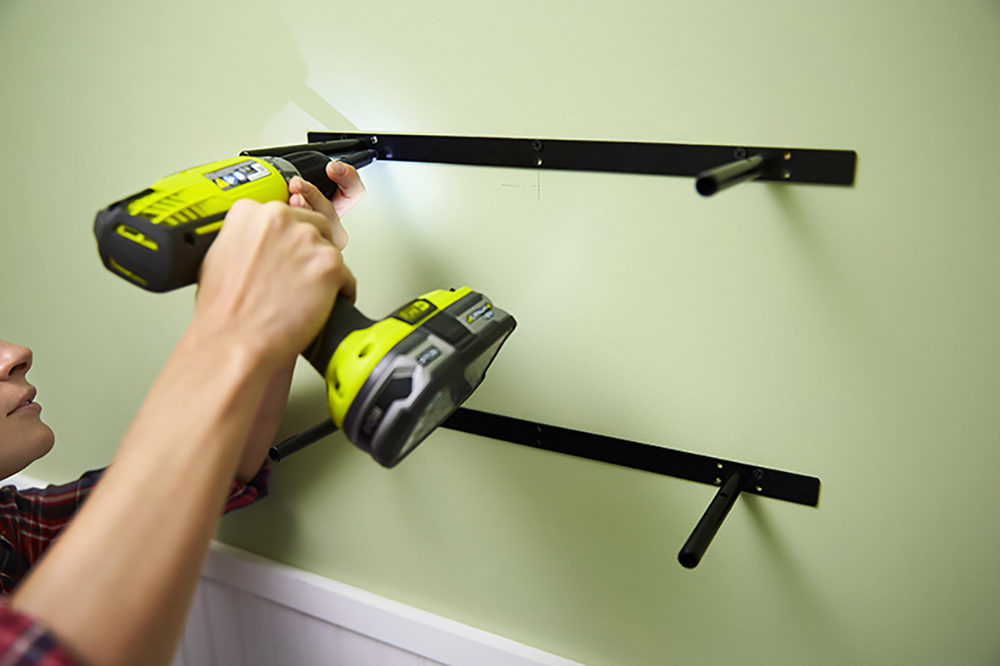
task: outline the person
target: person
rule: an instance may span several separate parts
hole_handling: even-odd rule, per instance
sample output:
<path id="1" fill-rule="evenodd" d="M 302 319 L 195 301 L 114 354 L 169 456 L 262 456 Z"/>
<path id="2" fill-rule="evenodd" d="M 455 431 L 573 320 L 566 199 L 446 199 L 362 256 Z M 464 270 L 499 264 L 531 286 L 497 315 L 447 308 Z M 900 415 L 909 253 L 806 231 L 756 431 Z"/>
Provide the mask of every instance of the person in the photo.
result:
<path id="1" fill-rule="evenodd" d="M 236 201 L 202 265 L 192 320 L 151 387 L 107 468 L 85 474 L 76 483 L 23 492 L 5 486 L 0 497 L 0 583 L 10 596 L 0 601 L 0 664 L 169 664 L 181 637 L 211 539 L 222 511 L 247 504 L 266 494 L 266 456 L 286 405 L 295 359 L 319 331 L 339 292 L 354 300 L 357 285 L 341 254 L 348 238 L 339 220 L 365 193 L 355 168 L 331 161 L 326 172 L 340 186 L 332 201 L 299 177 L 289 183 L 289 202 Z M 34 360 L 29 349 L 0 340 L 0 476 L 7 477 L 49 452 L 55 435 L 41 419 L 35 391 L 25 378 Z"/>

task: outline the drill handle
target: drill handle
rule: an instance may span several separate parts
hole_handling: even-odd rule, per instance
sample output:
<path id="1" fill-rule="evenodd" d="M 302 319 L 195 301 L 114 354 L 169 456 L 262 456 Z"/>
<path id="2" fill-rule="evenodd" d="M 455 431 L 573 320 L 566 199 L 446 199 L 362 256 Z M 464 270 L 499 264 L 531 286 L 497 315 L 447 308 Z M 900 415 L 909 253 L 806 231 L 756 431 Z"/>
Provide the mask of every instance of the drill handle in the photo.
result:
<path id="1" fill-rule="evenodd" d="M 341 294 L 338 295 L 333 308 L 321 331 L 305 351 L 303 355 L 323 377 L 326 377 L 327 368 L 332 357 L 337 348 L 349 334 L 356 330 L 370 327 L 377 322 L 368 318 L 359 311 L 352 302 Z"/>

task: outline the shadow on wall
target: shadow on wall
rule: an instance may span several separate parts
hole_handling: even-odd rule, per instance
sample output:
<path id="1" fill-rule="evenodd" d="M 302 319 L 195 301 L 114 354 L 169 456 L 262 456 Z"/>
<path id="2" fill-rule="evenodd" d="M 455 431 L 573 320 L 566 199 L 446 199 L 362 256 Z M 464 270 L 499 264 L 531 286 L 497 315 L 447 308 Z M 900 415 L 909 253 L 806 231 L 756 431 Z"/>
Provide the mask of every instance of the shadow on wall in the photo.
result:
<path id="1" fill-rule="evenodd" d="M 781 212 L 783 227 L 789 231 L 789 239 L 799 253 L 804 265 L 823 301 L 830 304 L 829 325 L 837 330 L 844 345 L 865 360 L 868 368 L 880 368 L 886 377 L 898 377 L 906 371 L 906 363 L 887 332 L 880 327 L 880 323 L 860 293 L 850 290 L 847 268 L 837 262 L 839 258 L 831 253 L 828 241 L 817 236 L 816 214 L 802 203 L 802 193 L 794 191 L 786 185 L 769 183 L 768 187 L 777 208 Z"/>
<path id="2" fill-rule="evenodd" d="M 744 505 L 767 556 L 766 561 L 773 567 L 773 579 L 784 585 L 781 591 L 787 599 L 788 606 L 798 610 L 798 620 L 815 640 L 810 643 L 818 658 L 831 655 L 840 655 L 845 663 L 862 663 L 860 651 L 848 642 L 849 632 L 840 625 L 836 613 L 825 603 L 821 593 L 809 582 L 809 578 L 789 552 L 781 536 L 776 529 L 761 498 L 744 493 L 740 500 Z"/>
<path id="3" fill-rule="evenodd" d="M 22 103 L 35 105 L 53 115 L 52 122 L 63 121 L 67 108 L 73 108 L 71 124 L 89 131 L 77 139 L 85 145 L 99 143 L 111 153 L 125 153 L 130 164 L 138 154 L 153 152 L 185 167 L 198 158 L 199 151 L 218 150 L 219 144 L 242 149 L 257 148 L 264 127 L 293 103 L 329 130 L 351 130 L 355 126 L 329 102 L 309 87 L 309 67 L 275 0 L 256 0 L 203 3 L 187 0 L 167 6 L 112 2 L 94 5 L 72 4 L 60 9 L 60 20 L 43 28 L 39 43 L 52 53 L 26 53 L 25 59 L 41 58 L 34 76 L 50 82 L 49 92 L 29 95 Z M 23 3 L 0 0 L 0 15 L 18 25 L 5 25 L 6 30 L 35 31 L 39 11 Z M 114 91 L 114 94 L 81 94 L 77 81 L 87 81 L 88 91 Z M 306 137 L 297 135 L 282 143 L 301 142 Z M 153 25 L 155 30 L 139 30 L 134 27 Z M 81 27 L 75 32 L 68 29 L 69 24 Z"/>
<path id="4" fill-rule="evenodd" d="M 267 86 L 276 86 L 281 92 L 270 108 L 281 109 L 286 101 L 293 103 L 317 120 L 326 129 L 350 131 L 358 129 L 328 101 L 308 85 L 309 68 L 293 35 L 281 15 L 279 3 L 274 0 L 252 0 L 228 8 L 226 15 L 227 32 L 243 45 L 250 43 L 267 44 L 267 58 L 253 58 L 254 66 L 245 68 L 245 73 L 237 85 L 253 91 L 263 80 Z M 271 62 L 262 73 L 259 68 L 263 60 Z M 289 142 L 305 141 L 305 136 L 292 138 Z M 227 68 L 227 76 L 234 69 L 242 68 Z M 242 112 L 242 108 L 233 111 Z"/>

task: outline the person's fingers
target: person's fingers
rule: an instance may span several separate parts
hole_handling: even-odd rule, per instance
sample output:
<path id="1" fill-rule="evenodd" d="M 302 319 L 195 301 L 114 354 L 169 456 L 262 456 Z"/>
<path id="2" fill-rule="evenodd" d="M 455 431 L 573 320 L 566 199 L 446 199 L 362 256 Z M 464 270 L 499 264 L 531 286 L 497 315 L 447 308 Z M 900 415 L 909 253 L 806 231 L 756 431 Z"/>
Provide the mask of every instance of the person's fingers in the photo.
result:
<path id="1" fill-rule="evenodd" d="M 294 223 L 304 223 L 314 227 L 321 237 L 326 241 L 335 246 L 333 232 L 330 221 L 325 215 L 310 209 L 299 207 L 286 206 L 279 202 L 273 201 L 264 205 L 273 208 L 272 214 L 279 218 L 286 213 L 289 217 L 289 220 Z"/>
<path id="2" fill-rule="evenodd" d="M 332 202 L 325 197 L 316 186 L 300 177 L 294 177 L 289 184 L 290 197 L 289 202 L 292 206 L 321 213 L 327 218 L 331 229 L 331 238 L 333 243 L 339 250 L 343 250 L 347 245 L 349 239 L 346 231 L 341 224 L 339 216 Z"/>
<path id="3" fill-rule="evenodd" d="M 357 204 L 364 197 L 366 189 L 355 167 L 340 161 L 334 160 L 327 164 L 326 169 L 327 176 L 339 185 L 332 201 L 338 215 L 343 216 Z"/>
<path id="4" fill-rule="evenodd" d="M 330 217 L 336 215 L 335 209 L 330 201 L 324 197 L 317 187 L 299 176 L 294 176 L 289 183 L 289 191 L 291 195 L 288 203 L 293 206 L 309 209 L 322 213 Z"/>
<path id="5" fill-rule="evenodd" d="M 302 194 L 293 194 L 289 199 L 289 205 L 296 207 L 305 209 L 309 210 L 313 210 L 307 198 Z"/>

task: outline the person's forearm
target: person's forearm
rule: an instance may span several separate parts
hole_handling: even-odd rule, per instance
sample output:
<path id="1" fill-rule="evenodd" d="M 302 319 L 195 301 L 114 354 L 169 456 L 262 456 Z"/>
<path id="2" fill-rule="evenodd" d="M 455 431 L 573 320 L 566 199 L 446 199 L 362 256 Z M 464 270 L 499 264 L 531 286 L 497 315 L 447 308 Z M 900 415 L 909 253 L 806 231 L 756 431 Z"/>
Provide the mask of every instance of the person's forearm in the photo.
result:
<path id="1" fill-rule="evenodd" d="M 286 407 L 295 365 L 293 363 L 282 368 L 273 375 L 265 390 L 250 430 L 236 477 L 241 483 L 248 483 L 260 470 L 274 441 Z"/>
<path id="2" fill-rule="evenodd" d="M 104 477 L 67 530 L 17 590 L 11 604 L 40 619 L 88 664 L 169 664 L 181 632 L 208 547 L 241 456 L 255 410 L 275 369 L 260 364 L 260 354 L 250 349 L 224 345 L 190 328 L 152 387 Z"/>

